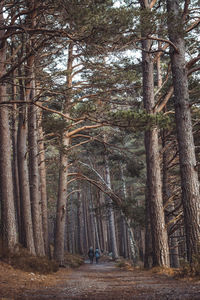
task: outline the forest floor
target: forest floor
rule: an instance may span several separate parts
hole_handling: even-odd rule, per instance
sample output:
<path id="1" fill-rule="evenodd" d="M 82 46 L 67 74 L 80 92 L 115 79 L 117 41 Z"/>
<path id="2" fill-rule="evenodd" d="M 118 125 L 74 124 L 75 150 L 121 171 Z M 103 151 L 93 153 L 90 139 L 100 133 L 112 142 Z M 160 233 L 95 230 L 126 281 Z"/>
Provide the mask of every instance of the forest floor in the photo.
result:
<path id="1" fill-rule="evenodd" d="M 127 270 L 118 268 L 114 262 L 101 262 L 97 265 L 95 264 L 91 265 L 87 262 L 78 269 L 60 268 L 58 272 L 48 275 L 39 275 L 18 270 L 0 261 L 0 300 L 17 299 L 22 300 L 26 299 L 31 300 L 71 299 L 84 300 L 84 299 L 97 300 L 127 300 L 131 299 L 136 300 L 200 300 L 200 280 L 196 281 L 187 279 L 175 279 L 167 275 L 156 273 L 152 271 L 144 271 L 139 269 Z"/>

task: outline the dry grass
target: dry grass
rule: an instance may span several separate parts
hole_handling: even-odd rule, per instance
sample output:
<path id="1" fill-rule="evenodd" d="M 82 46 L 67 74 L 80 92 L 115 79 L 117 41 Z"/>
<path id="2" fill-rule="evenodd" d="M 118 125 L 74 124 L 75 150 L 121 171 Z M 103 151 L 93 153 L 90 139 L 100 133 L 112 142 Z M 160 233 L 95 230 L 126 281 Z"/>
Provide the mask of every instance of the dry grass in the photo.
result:
<path id="1" fill-rule="evenodd" d="M 66 253 L 65 252 L 64 264 L 72 268 L 74 268 L 78 267 L 83 264 L 84 264 L 84 258 L 82 256 L 74 254 Z"/>
<path id="2" fill-rule="evenodd" d="M 192 261 L 192 263 L 187 263 L 189 262 L 183 261 L 181 262 L 181 266 L 179 271 L 177 275 L 177 277 L 186 278 L 193 278 L 200 279 L 200 254 L 198 255 L 194 255 Z"/>
<path id="3" fill-rule="evenodd" d="M 133 271 L 135 269 L 133 265 L 132 261 L 121 258 L 117 261 L 116 267 L 120 268 L 121 269 L 129 271 Z"/>
<path id="4" fill-rule="evenodd" d="M 179 269 L 170 268 L 162 267 L 154 267 L 148 271 L 151 272 L 155 274 L 165 275 L 173 277 L 176 276 L 179 271 Z"/>

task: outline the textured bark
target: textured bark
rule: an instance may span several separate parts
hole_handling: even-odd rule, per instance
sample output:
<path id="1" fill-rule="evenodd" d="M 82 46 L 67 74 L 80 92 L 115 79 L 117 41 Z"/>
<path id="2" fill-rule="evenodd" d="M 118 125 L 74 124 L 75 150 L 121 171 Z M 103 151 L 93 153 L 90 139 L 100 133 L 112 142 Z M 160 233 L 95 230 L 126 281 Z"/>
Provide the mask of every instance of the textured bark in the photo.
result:
<path id="1" fill-rule="evenodd" d="M 12 155 L 11 150 L 11 138 L 9 126 L 9 111 L 7 106 L 0 106 L 0 154 L 0 185 L 2 205 L 3 233 L 3 240 L 5 248 L 12 252 L 17 242 L 16 222 L 15 217 L 14 196 L 13 191 L 13 187 L 12 166 L 11 159 Z M 6 70 L 6 41 L 4 38 L 4 31 L 0 29 L 0 77 L 3 76 Z M 6 95 L 7 93 L 5 84 L 1 82 L 0 89 L 0 102 L 6 101 L 7 99 Z M 1 1 L 0 6 L 0 26 L 4 25 L 3 11 L 3 7 L 4 1 Z"/>
<path id="2" fill-rule="evenodd" d="M 87 253 L 87 251 L 89 248 L 91 244 L 90 245 L 89 240 L 87 226 L 87 213 L 86 202 L 85 195 L 83 199 L 82 198 L 83 204 L 83 218 L 84 234 L 84 242 L 83 244 L 85 253 Z"/>
<path id="3" fill-rule="evenodd" d="M 33 229 L 35 246 L 36 254 L 39 256 L 45 256 L 43 233 L 42 227 L 41 208 L 41 200 L 39 188 L 39 173 L 38 150 L 38 139 L 37 116 L 37 108 L 33 105 L 28 106 L 28 134 L 29 156 L 29 174 L 30 192 L 32 211 Z M 34 54 L 28 58 L 27 63 L 26 73 L 27 77 L 26 84 L 26 100 L 29 102 L 34 101 L 36 94 L 35 71 L 35 59 Z M 36 18 L 36 14 L 35 9 L 36 1 L 32 0 L 29 4 L 29 8 L 32 12 L 30 15 L 30 20 L 27 21 L 30 22 L 30 25 L 33 29 L 35 26 Z M 27 52 L 30 53 L 34 47 L 34 38 L 29 40 L 27 47 Z"/>
<path id="4" fill-rule="evenodd" d="M 82 197 L 80 192 L 78 192 L 77 195 L 77 227 L 77 252 L 82 255 L 83 255 L 84 251 L 83 250 L 83 224 L 84 226 L 83 219 L 83 208 Z"/>
<path id="5" fill-rule="evenodd" d="M 61 266 L 64 262 L 64 237 L 66 217 L 67 186 L 68 176 L 68 155 L 67 150 L 70 145 L 70 139 L 68 135 L 68 131 L 64 131 L 62 137 L 61 145 L 60 162 L 59 179 L 58 190 L 57 209 L 56 220 L 55 243 L 55 249 L 54 256 Z M 68 57 L 67 72 L 68 70 L 66 86 L 68 91 L 68 95 L 65 100 L 64 114 L 68 115 L 68 106 L 71 99 L 72 76 L 73 62 L 73 43 L 70 43 L 68 50 Z"/>
<path id="6" fill-rule="evenodd" d="M 108 207 L 108 216 L 109 228 L 111 247 L 112 251 L 112 255 L 113 259 L 117 259 L 119 255 L 118 254 L 117 242 L 116 237 L 115 226 L 115 222 L 113 206 L 112 200 L 109 197 L 107 201 Z M 106 182 L 109 188 L 111 189 L 111 184 L 110 171 L 108 163 L 108 160 L 105 154 L 105 172 Z"/>
<path id="7" fill-rule="evenodd" d="M 58 261 L 60 265 L 64 265 L 64 235 L 65 231 L 66 213 L 66 203 L 67 193 L 68 161 L 68 155 L 66 154 L 66 150 L 70 143 L 70 142 L 66 132 L 62 139 L 63 151 L 61 152 L 60 159 L 59 183 L 58 192 L 57 208 L 56 219 L 55 243 L 55 251 L 54 256 L 56 260 L 57 261 Z"/>
<path id="8" fill-rule="evenodd" d="M 35 250 L 33 234 L 32 218 L 31 211 L 30 193 L 29 184 L 28 164 L 27 159 L 27 130 L 26 111 L 26 107 L 21 107 L 19 110 L 18 134 L 17 145 L 18 161 L 19 183 L 20 194 L 21 204 L 21 225 L 24 229 L 21 242 L 30 252 L 35 255 Z M 23 96 L 22 92 L 20 96 Z"/>
<path id="9" fill-rule="evenodd" d="M 42 221 L 43 234 L 45 251 L 46 255 L 49 255 L 49 249 L 48 230 L 48 216 L 47 197 L 46 174 L 45 154 L 44 141 L 44 135 L 42 125 L 42 111 L 39 111 L 38 116 L 38 130 L 39 140 L 38 144 L 39 156 L 39 164 L 40 184 L 41 203 Z"/>
<path id="10" fill-rule="evenodd" d="M 38 152 L 37 133 L 37 114 L 36 110 L 34 106 L 29 106 L 28 123 L 28 133 L 29 155 L 29 162 L 30 192 L 32 208 L 33 226 L 34 237 L 36 253 L 39 256 L 45 256 L 44 246 L 43 233 L 42 227 L 41 208 L 41 200 L 39 188 L 39 177 L 40 179 L 39 172 Z"/>
<path id="11" fill-rule="evenodd" d="M 196 165 L 195 149 L 194 144 L 192 129 L 191 114 L 189 104 L 188 82 L 185 55 L 185 46 L 183 28 L 183 22 L 181 18 L 182 14 L 179 1 L 167 0 L 168 20 L 168 29 L 170 41 L 178 48 L 178 52 L 171 48 L 171 60 L 175 100 L 174 98 L 177 135 L 179 150 L 179 155 L 181 176 L 182 196 L 182 200 L 184 212 L 184 219 L 186 235 L 187 253 L 188 259 L 191 263 L 193 254 L 199 253 L 200 249 L 200 199 L 198 175 Z"/>
<path id="12" fill-rule="evenodd" d="M 152 265 L 152 253 L 153 255 L 152 244 L 151 222 L 150 215 L 150 203 L 148 193 L 149 192 L 148 189 L 147 189 L 145 197 L 145 245 L 144 262 L 144 268 L 149 269 Z"/>
<path id="13" fill-rule="evenodd" d="M 170 159 L 169 155 L 169 151 L 164 151 L 163 156 L 163 201 L 164 205 L 166 204 L 168 200 L 172 195 L 171 191 L 170 190 L 169 179 L 168 168 L 168 164 Z M 170 246 L 170 261 L 171 267 L 179 268 L 179 261 L 178 244 L 178 240 L 176 236 L 176 231 L 169 236 Z M 168 214 L 173 211 L 175 207 L 173 199 L 167 206 L 166 211 L 167 209 L 166 220 L 166 224 L 170 223 L 172 225 L 168 227 L 168 231 L 169 233 L 171 227 L 174 224 L 173 219 L 174 218 L 173 214 Z M 166 141 L 167 131 L 163 128 L 162 135 L 162 143 L 163 149 L 166 145 Z"/>
<path id="14" fill-rule="evenodd" d="M 12 139 L 13 159 L 12 163 L 13 173 L 13 179 L 14 195 L 14 199 L 16 211 L 17 223 L 17 229 L 19 237 L 19 241 L 20 240 L 22 235 L 21 218 L 21 208 L 20 201 L 19 182 L 18 172 L 17 153 L 17 129 L 18 125 L 17 123 L 18 119 L 17 110 L 17 105 L 15 104 L 13 105 L 12 118 Z M 13 99 L 16 100 L 16 83 L 14 79 L 13 82 L 13 88 L 12 86 Z"/>
<path id="15" fill-rule="evenodd" d="M 123 215 L 124 219 L 124 233 L 126 236 L 126 229 L 127 227 L 129 242 L 130 246 L 131 258 L 132 259 L 134 263 L 136 263 L 137 255 L 138 250 L 137 249 L 136 242 L 135 242 L 133 230 L 131 226 L 131 222 L 130 219 L 129 219 L 124 216 Z M 123 168 L 121 165 L 121 170 L 123 186 L 124 198 L 127 199 L 127 194 L 125 178 L 123 170 Z M 126 244 L 124 245 L 126 250 Z M 125 242 L 126 243 L 126 240 Z"/>
<path id="16" fill-rule="evenodd" d="M 149 201 L 149 205 L 146 206 L 151 208 L 150 209 L 151 230 L 152 234 L 153 260 L 153 265 L 156 265 L 169 267 L 169 251 L 168 242 L 167 231 L 165 227 L 165 223 L 163 207 L 162 192 L 162 185 L 160 163 L 159 151 L 158 132 L 158 128 L 154 126 L 145 132 L 145 148 L 146 154 L 147 176 L 147 181 L 148 197 L 146 197 L 146 201 Z M 142 53 L 143 86 L 143 100 L 145 109 L 147 113 L 152 114 L 155 103 L 154 98 L 154 80 L 153 76 L 154 72 L 153 57 L 149 52 L 151 48 L 151 40 L 143 40 L 142 45 L 144 50 Z M 142 9 L 149 9 L 148 1 L 144 1 L 142 5 Z M 146 36 L 146 32 L 141 32 L 144 37 Z M 144 20 L 143 21 L 141 17 L 142 24 Z"/>

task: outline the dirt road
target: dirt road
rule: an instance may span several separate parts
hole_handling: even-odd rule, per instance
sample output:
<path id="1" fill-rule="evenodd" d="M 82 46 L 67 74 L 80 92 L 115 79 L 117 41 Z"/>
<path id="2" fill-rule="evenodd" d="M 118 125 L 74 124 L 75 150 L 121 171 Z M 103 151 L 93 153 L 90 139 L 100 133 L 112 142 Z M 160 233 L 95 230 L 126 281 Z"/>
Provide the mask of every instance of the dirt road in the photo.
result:
<path id="1" fill-rule="evenodd" d="M 67 299 L 75 299 L 80 300 L 84 299 L 97 300 L 130 300 L 128 299 L 138 300 L 200 300 L 200 282 L 193 283 L 185 280 L 176 280 L 165 275 L 152 274 L 152 272 L 141 271 L 139 270 L 129 271 L 121 270 L 113 263 L 100 263 L 99 265 L 86 263 L 86 264 L 75 270 L 71 271 L 63 270 L 59 273 L 53 286 L 45 286 L 45 283 L 37 287 L 27 285 L 16 293 L 16 294 L 9 298 L 9 293 L 2 295 L 6 298 L 0 297 L 0 299 L 36 300 Z"/>

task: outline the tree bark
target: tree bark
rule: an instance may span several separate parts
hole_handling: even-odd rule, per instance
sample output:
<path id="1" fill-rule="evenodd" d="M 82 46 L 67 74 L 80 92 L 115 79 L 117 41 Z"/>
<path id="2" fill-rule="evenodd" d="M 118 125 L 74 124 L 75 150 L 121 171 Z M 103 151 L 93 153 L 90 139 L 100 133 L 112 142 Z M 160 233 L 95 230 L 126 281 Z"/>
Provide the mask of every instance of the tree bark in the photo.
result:
<path id="1" fill-rule="evenodd" d="M 27 133 L 26 108 L 22 106 L 19 110 L 18 136 L 17 141 L 18 164 L 19 180 L 19 185 L 21 204 L 21 225 L 24 229 L 24 237 L 22 234 L 22 238 L 21 243 L 35 256 L 35 248 L 33 234 L 32 218 L 31 211 L 30 193 L 29 186 L 29 176 L 28 172 L 27 153 Z"/>
<path id="2" fill-rule="evenodd" d="M 9 115 L 8 106 L 0 106 L 0 154 L 1 152 L 0 159 L 0 183 L 2 206 L 3 228 L 3 243 L 5 248 L 12 252 L 14 251 L 14 248 L 17 242 L 16 222 L 15 215 L 14 197 L 13 190 L 12 164 L 11 159 L 12 159 L 11 146 L 11 136 L 9 126 Z M 6 54 L 7 46 L 6 39 L 4 39 L 4 30 L 0 30 L 0 77 L 4 75 L 6 70 Z M 0 88 L 0 102 L 7 100 L 7 95 L 6 87 L 5 83 L 1 83 Z M 3 7 L 4 1 L 1 1 L 0 6 L 0 26 L 4 27 Z"/>
<path id="3" fill-rule="evenodd" d="M 195 149 L 192 128 L 191 114 L 190 109 L 189 102 L 188 83 L 185 56 L 185 46 L 182 14 L 179 1 L 167 0 L 168 22 L 168 31 L 170 40 L 176 47 L 178 51 L 172 48 L 170 53 L 172 69 L 174 92 L 175 117 L 176 121 L 177 136 L 179 149 L 179 156 L 181 176 L 182 196 L 182 200 L 184 212 L 184 221 L 186 234 L 187 254 L 187 258 L 191 263 L 193 255 L 199 253 L 200 249 L 200 202 L 199 183 L 197 169 L 197 164 L 195 154 Z"/>
<path id="4" fill-rule="evenodd" d="M 46 173 L 45 153 L 44 142 L 44 135 L 42 125 L 42 116 L 43 114 L 41 110 L 38 113 L 38 130 L 39 140 L 38 144 L 39 156 L 39 165 L 40 185 L 41 202 L 42 222 L 43 234 L 45 251 L 46 255 L 49 255 L 49 248 L 48 227 L 48 215 L 47 198 L 47 194 Z"/>
<path id="5" fill-rule="evenodd" d="M 162 190 L 162 185 L 160 163 L 159 149 L 158 134 L 158 129 L 155 125 L 150 129 L 146 130 L 145 135 L 145 148 L 146 154 L 147 176 L 147 187 L 148 191 L 146 201 L 149 201 L 149 205 L 145 207 L 150 207 L 150 214 L 152 238 L 153 256 L 153 265 L 169 267 L 170 264 L 169 259 L 169 252 L 167 231 L 165 225 L 164 213 L 163 209 Z M 145 109 L 148 114 L 153 114 L 153 108 L 155 104 L 154 95 L 154 77 L 153 79 L 154 70 L 153 57 L 149 52 L 151 48 L 151 41 L 147 39 L 142 42 L 143 49 L 142 56 L 143 84 L 143 100 Z M 144 1 L 142 7 L 143 10 L 149 10 L 149 5 L 148 1 Z M 144 15 L 141 18 L 141 24 L 145 24 Z M 145 28 L 142 33 L 143 36 L 146 37 L 147 33 Z"/>
<path id="6" fill-rule="evenodd" d="M 29 156 L 29 173 L 30 181 L 29 179 L 30 187 L 30 193 L 32 209 L 33 230 L 36 254 L 39 256 L 45 256 L 43 233 L 42 227 L 41 208 L 41 200 L 39 188 L 39 174 L 38 151 L 38 139 L 37 116 L 37 108 L 33 105 L 28 106 L 28 134 Z M 33 53 L 27 60 L 27 64 L 26 96 L 26 101 L 30 102 L 35 100 L 36 93 L 35 70 L 35 58 Z M 29 8 L 31 11 L 28 21 L 30 24 L 31 28 L 34 28 L 36 24 L 36 1 L 32 0 L 29 4 Z M 34 39 L 33 37 L 28 41 L 27 48 L 27 52 L 30 53 L 34 47 Z"/>
<path id="7" fill-rule="evenodd" d="M 55 244 L 55 249 L 54 256 L 57 262 L 58 261 L 61 266 L 64 262 L 64 237 L 66 217 L 66 205 L 68 173 L 68 154 L 67 150 L 70 145 L 70 139 L 68 135 L 68 131 L 64 131 L 62 137 L 61 145 L 60 160 L 59 180 L 58 189 L 57 211 L 56 218 Z M 73 60 L 73 43 L 69 43 L 68 54 L 67 72 L 68 70 L 66 86 L 68 91 L 68 95 L 65 100 L 64 114 L 68 115 L 68 106 L 71 99 L 72 78 Z"/>
<path id="8" fill-rule="evenodd" d="M 108 207 L 108 218 L 109 224 L 110 240 L 111 244 L 112 254 L 113 259 L 117 259 L 119 255 L 118 254 L 117 242 L 116 238 L 115 225 L 114 213 L 112 200 L 109 197 L 107 201 Z M 108 159 L 105 154 L 105 172 L 106 182 L 109 188 L 111 189 L 111 184 L 110 171 L 108 163 Z"/>

